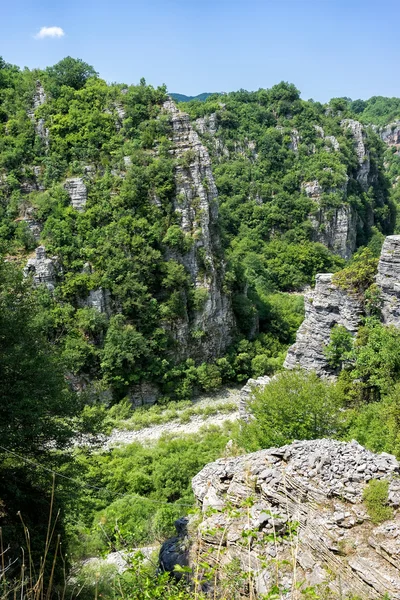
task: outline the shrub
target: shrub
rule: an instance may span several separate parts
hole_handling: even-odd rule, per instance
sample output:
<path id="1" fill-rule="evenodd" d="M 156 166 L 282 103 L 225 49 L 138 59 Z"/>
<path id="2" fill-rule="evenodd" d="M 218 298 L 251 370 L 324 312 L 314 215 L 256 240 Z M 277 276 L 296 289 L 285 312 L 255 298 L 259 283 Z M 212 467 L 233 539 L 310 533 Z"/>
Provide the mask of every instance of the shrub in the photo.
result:
<path id="1" fill-rule="evenodd" d="M 364 248 L 355 254 L 351 263 L 345 268 L 334 274 L 332 281 L 339 287 L 347 291 L 363 295 L 365 292 L 374 282 L 377 269 L 378 260 L 369 248 Z"/>
<path id="2" fill-rule="evenodd" d="M 393 509 L 388 504 L 388 498 L 389 482 L 385 480 L 378 480 L 372 479 L 367 485 L 364 490 L 363 495 L 367 510 L 372 522 L 376 524 L 383 522 L 392 518 L 393 516 Z"/>
<path id="3" fill-rule="evenodd" d="M 353 336 L 344 326 L 336 324 L 331 330 L 330 343 L 324 348 L 324 353 L 329 365 L 334 369 L 339 368 L 349 355 L 353 346 Z"/>
<path id="4" fill-rule="evenodd" d="M 256 392 L 254 401 L 250 403 L 250 409 L 255 418 L 243 427 L 240 443 L 249 450 L 279 446 L 289 443 L 294 440 L 315 439 L 322 437 L 337 437 L 342 429 L 341 409 L 344 404 L 344 398 L 340 387 L 335 383 L 325 380 L 319 379 L 315 373 L 308 373 L 300 371 L 289 371 L 281 374 L 261 391 Z"/>

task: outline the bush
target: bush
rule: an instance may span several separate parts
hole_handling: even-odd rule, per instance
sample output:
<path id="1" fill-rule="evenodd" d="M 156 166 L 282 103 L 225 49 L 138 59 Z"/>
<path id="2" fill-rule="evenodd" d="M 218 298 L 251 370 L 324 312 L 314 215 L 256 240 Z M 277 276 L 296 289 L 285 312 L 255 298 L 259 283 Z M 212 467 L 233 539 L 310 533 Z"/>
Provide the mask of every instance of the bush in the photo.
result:
<path id="1" fill-rule="evenodd" d="M 339 287 L 350 292 L 363 295 L 366 291 L 374 282 L 377 270 L 378 260 L 369 248 L 364 248 L 355 254 L 349 266 L 334 274 L 332 281 Z"/>
<path id="2" fill-rule="evenodd" d="M 272 446 L 282 446 L 295 440 L 314 439 L 325 437 L 337 437 L 341 432 L 343 426 L 341 414 L 341 410 L 344 404 L 344 398 L 340 386 L 330 381 L 319 379 L 315 373 L 308 373 L 301 371 L 287 371 L 279 375 L 261 391 L 256 392 L 254 401 L 250 403 L 250 409 L 255 418 L 243 427 L 240 442 L 246 449 L 251 451 Z"/>
<path id="3" fill-rule="evenodd" d="M 337 324 L 331 329 L 330 342 L 324 349 L 324 353 L 330 366 L 335 369 L 341 367 L 342 363 L 349 355 L 353 347 L 353 335 L 343 326 Z"/>
<path id="4" fill-rule="evenodd" d="M 364 490 L 363 495 L 367 510 L 372 522 L 376 524 L 383 522 L 392 518 L 393 516 L 393 509 L 388 504 L 388 498 L 389 482 L 385 480 L 378 480 L 372 479 L 367 485 Z"/>

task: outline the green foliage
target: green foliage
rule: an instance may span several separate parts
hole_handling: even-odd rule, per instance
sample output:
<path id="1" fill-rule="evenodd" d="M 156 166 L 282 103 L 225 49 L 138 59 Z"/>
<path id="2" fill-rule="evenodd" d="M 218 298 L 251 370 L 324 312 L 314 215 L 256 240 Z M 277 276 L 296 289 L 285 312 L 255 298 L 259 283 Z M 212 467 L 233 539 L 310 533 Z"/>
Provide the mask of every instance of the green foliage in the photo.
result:
<path id="1" fill-rule="evenodd" d="M 374 524 L 378 524 L 392 518 L 393 516 L 393 509 L 388 504 L 389 481 L 383 480 L 371 479 L 366 486 L 363 492 L 363 498 L 365 502 L 370 519 Z"/>
<path id="2" fill-rule="evenodd" d="M 344 397 L 341 387 L 329 381 L 319 379 L 314 372 L 308 373 L 300 371 L 289 371 L 281 374 L 262 390 L 255 393 L 255 399 L 250 404 L 249 408 L 254 417 L 250 422 L 244 425 L 241 437 L 241 443 L 249 450 L 254 450 L 287 444 L 294 440 L 313 439 L 324 437 L 337 437 L 341 432 L 343 425 L 341 415 L 341 410 L 344 405 Z"/>
<path id="3" fill-rule="evenodd" d="M 355 386 L 361 396 L 365 400 L 378 399 L 389 392 L 392 386 L 400 378 L 400 332 L 393 326 L 384 326 L 376 318 L 369 318 L 360 329 L 354 347 L 354 365 L 351 372 L 352 377 L 357 382 Z"/>
<path id="4" fill-rule="evenodd" d="M 73 59 L 72 57 L 68 56 L 53 66 L 46 69 L 46 73 L 48 78 L 48 82 L 49 91 L 55 96 L 61 95 L 60 94 L 62 86 L 66 86 L 78 90 L 84 87 L 87 80 L 91 77 L 95 77 L 98 75 L 92 66 L 89 65 L 80 59 Z"/>
<path id="5" fill-rule="evenodd" d="M 192 436 L 162 438 L 153 447 L 145 447 L 137 443 L 102 454 L 89 454 L 83 448 L 77 452 L 77 462 L 87 481 L 92 481 L 103 491 L 85 490 L 80 497 L 80 509 L 81 521 L 70 525 L 70 534 L 74 541 L 74 552 L 79 555 L 96 554 L 109 548 L 123 548 L 127 542 L 133 545 L 150 543 L 155 539 L 161 540 L 174 532 L 173 521 L 186 513 L 194 500 L 190 480 L 204 465 L 220 456 L 233 432 L 229 425 L 227 429 L 210 428 Z"/>
<path id="6" fill-rule="evenodd" d="M 374 283 L 378 262 L 378 258 L 375 257 L 369 248 L 364 248 L 355 254 L 349 265 L 340 271 L 334 274 L 332 282 L 343 289 L 350 292 L 363 295 L 369 287 Z"/>
<path id="7" fill-rule="evenodd" d="M 46 447 L 51 443 L 58 447 L 64 447 L 72 433 L 67 418 L 75 414 L 77 405 L 72 396 L 68 393 L 59 360 L 52 346 L 48 342 L 36 320 L 36 316 L 40 308 L 35 299 L 34 294 L 15 267 L 1 260 L 0 265 L 0 395 L 2 399 L 0 410 L 0 428 L 2 445 L 27 455 L 46 454 Z M 60 420 L 63 415 L 67 420 Z M 0 456 L 4 453 L 0 449 Z"/>
<path id="8" fill-rule="evenodd" d="M 324 353 L 330 366 L 335 369 L 339 368 L 349 355 L 353 347 L 353 335 L 343 326 L 337 324 L 331 329 L 330 342 L 324 349 Z"/>

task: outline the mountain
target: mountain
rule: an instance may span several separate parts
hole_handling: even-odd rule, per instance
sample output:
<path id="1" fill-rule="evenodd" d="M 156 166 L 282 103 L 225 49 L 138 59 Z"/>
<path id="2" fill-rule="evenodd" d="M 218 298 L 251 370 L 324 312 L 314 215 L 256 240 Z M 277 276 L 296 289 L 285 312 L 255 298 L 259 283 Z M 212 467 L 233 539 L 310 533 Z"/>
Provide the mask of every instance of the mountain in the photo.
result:
<path id="1" fill-rule="evenodd" d="M 175 93 L 170 93 L 170 97 L 177 102 L 188 102 L 192 100 L 197 100 L 202 101 L 206 100 L 209 96 L 215 95 L 217 93 L 203 93 L 199 94 L 196 96 L 188 96 L 183 94 Z"/>

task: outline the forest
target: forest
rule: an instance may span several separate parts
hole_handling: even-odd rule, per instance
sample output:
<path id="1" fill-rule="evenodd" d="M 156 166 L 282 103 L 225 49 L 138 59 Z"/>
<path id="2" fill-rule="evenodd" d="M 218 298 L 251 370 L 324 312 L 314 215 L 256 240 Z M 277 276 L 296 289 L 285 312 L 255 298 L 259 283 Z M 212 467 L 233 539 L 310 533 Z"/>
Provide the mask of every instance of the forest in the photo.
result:
<path id="1" fill-rule="evenodd" d="M 378 132 L 400 117 L 400 99 L 375 97 L 367 101 L 336 97 L 327 104 L 303 100 L 295 86 L 285 82 L 255 92 L 239 91 L 179 103 L 209 156 L 217 194 L 218 216 L 210 234 L 217 240 L 212 258 L 221 292 L 233 313 L 232 337 L 224 353 L 205 359 L 195 349 L 210 335 L 196 326 L 212 291 L 195 284 L 184 259 L 194 249 L 204 282 L 212 269 L 197 228 L 185 233 L 177 206 L 177 172 L 191 172 L 196 159 L 189 148 L 181 157 L 174 150 L 173 121 L 164 108 L 169 96 L 165 86 L 108 84 L 84 61 L 68 57 L 46 70 L 23 70 L 0 59 L 0 473 L 0 539 L 3 559 L 2 598 L 21 592 L 21 547 L 29 554 L 31 598 L 61 595 L 67 573 L 70 596 L 117 598 L 193 598 L 190 589 L 156 573 L 140 556 L 118 581 L 105 569 L 96 579 L 83 560 L 113 552 L 155 545 L 174 533 L 173 520 L 195 509 L 190 479 L 206 464 L 223 455 L 229 439 L 239 453 L 320 437 L 357 441 L 375 452 L 389 452 L 400 458 L 400 330 L 382 324 L 374 280 L 384 236 L 399 232 L 396 217 L 400 161 L 396 146 L 386 147 Z M 251 377 L 277 374 L 277 378 L 253 401 L 254 420 L 240 427 L 238 422 L 206 427 L 193 435 L 166 435 L 150 445 L 138 443 L 105 450 L 99 440 L 135 414 L 156 419 L 158 411 L 192 406 L 193 399 L 228 386 L 242 386 Z M 350 286 L 363 299 L 365 316 L 356 338 L 340 327 L 333 328 L 326 355 L 337 376 L 334 381 L 320 379 L 313 373 L 283 371 L 283 361 L 304 316 L 303 292 L 314 284 L 316 273 L 333 272 L 338 286 Z M 52 285 L 38 284 L 26 268 L 38 247 L 44 247 L 53 269 Z M 150 384 L 158 389 L 156 407 L 135 409 L 132 398 L 136 390 Z M 83 181 L 86 192 L 84 210 L 73 207 L 67 181 Z M 345 213 L 354 229 L 345 244 L 335 236 L 335 220 Z M 188 321 L 191 339 L 183 357 L 175 333 Z M 205 210 L 194 192 L 193 209 L 201 223 Z M 358 131 L 367 154 L 360 158 L 356 137 Z M 87 299 L 100 294 L 101 310 Z M 208 194 L 211 183 L 200 182 Z"/>

